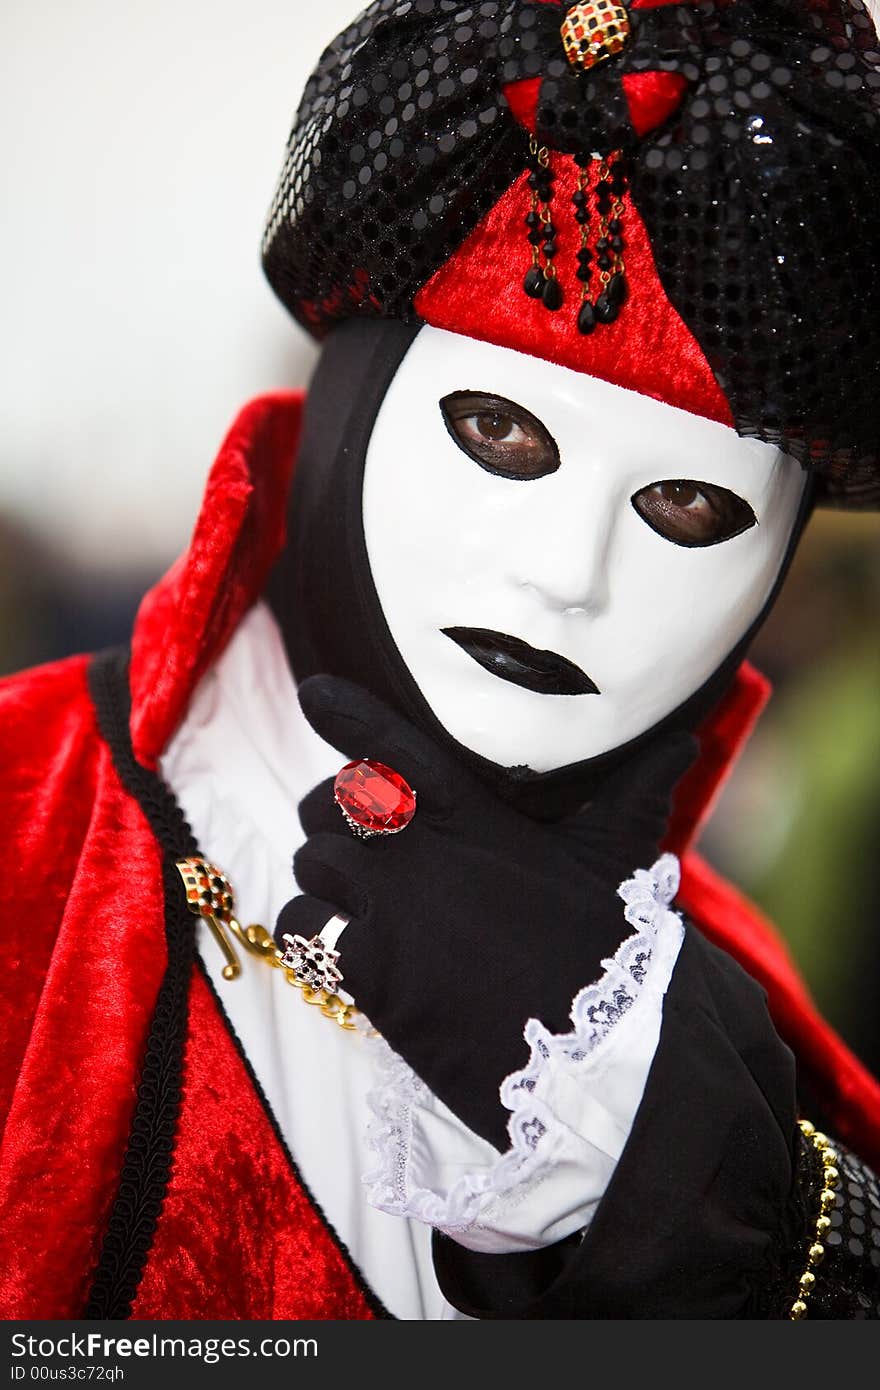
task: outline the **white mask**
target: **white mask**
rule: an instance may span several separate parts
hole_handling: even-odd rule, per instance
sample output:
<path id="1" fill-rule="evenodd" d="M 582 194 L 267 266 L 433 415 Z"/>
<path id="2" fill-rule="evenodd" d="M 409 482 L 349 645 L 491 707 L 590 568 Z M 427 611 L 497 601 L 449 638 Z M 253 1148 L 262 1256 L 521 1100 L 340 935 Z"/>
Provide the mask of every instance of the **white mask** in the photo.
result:
<path id="1" fill-rule="evenodd" d="M 399 368 L 378 414 L 365 461 L 363 516 L 368 559 L 384 617 L 401 657 L 441 725 L 461 744 L 497 764 L 547 772 L 618 748 L 652 727 L 697 691 L 745 635 L 768 601 L 786 553 L 807 481 L 801 466 L 769 444 L 742 438 L 728 427 L 552 363 L 427 326 L 420 332 Z M 654 486 L 683 480 L 705 485 L 701 490 Z M 528 645 L 529 650 L 480 635 L 487 633 Z"/>

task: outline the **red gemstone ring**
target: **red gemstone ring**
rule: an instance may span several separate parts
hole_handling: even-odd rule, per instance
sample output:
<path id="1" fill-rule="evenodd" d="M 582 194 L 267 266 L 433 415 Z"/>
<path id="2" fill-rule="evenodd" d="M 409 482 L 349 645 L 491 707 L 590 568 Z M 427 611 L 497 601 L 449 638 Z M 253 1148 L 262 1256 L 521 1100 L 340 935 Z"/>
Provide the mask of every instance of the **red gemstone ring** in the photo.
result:
<path id="1" fill-rule="evenodd" d="M 334 785 L 334 798 L 353 833 L 363 839 L 398 833 L 412 821 L 416 808 L 416 793 L 401 775 L 382 763 L 364 759 L 348 763 L 337 774 Z"/>

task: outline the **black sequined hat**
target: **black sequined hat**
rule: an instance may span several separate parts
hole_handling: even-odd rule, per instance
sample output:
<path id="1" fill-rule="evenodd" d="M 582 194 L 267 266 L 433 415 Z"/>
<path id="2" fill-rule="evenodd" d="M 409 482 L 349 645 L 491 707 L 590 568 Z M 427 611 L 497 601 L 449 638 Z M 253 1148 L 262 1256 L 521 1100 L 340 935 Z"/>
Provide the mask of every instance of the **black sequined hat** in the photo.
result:
<path id="1" fill-rule="evenodd" d="M 328 47 L 304 92 L 264 237 L 264 268 L 275 291 L 300 323 L 320 339 L 340 320 L 365 315 L 428 323 L 538 355 L 729 424 L 743 434 L 779 444 L 816 473 L 819 501 L 856 508 L 880 504 L 880 394 L 875 385 L 880 348 L 880 47 L 862 0 L 707 0 L 695 4 L 653 0 L 591 0 L 573 6 L 553 0 L 377 0 Z"/>

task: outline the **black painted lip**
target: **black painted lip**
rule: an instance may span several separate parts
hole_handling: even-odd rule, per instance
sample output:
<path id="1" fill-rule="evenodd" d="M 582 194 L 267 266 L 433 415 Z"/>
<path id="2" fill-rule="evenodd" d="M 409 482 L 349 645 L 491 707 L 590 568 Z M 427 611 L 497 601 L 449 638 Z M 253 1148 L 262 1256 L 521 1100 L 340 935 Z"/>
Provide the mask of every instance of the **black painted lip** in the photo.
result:
<path id="1" fill-rule="evenodd" d="M 454 627 L 441 630 L 489 673 L 535 692 L 556 695 L 601 694 L 593 681 L 574 663 L 552 651 L 540 651 L 521 640 L 492 630 Z"/>

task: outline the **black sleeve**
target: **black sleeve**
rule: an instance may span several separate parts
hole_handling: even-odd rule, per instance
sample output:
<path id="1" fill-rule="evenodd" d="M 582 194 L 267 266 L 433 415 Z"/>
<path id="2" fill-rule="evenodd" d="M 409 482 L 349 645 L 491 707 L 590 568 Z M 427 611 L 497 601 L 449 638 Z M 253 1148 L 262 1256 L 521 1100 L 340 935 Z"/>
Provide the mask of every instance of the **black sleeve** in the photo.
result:
<path id="1" fill-rule="evenodd" d="M 794 1060 L 771 1024 L 764 991 L 729 957 L 689 927 L 665 1002 L 660 1041 L 631 1135 L 591 1226 L 584 1235 L 532 1254 L 479 1256 L 435 1232 L 434 1263 L 442 1291 L 451 1304 L 469 1316 L 484 1319 L 671 1319 L 788 1318 L 816 1236 L 824 1167 L 817 1152 L 799 1131 Z M 880 1196 L 876 1177 L 837 1145 L 840 1178 L 807 1312 L 810 1318 L 880 1317 Z"/>

